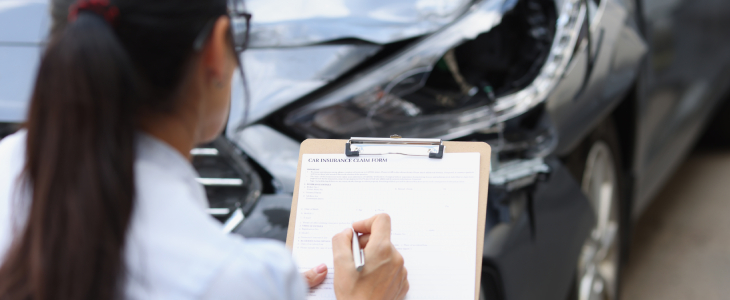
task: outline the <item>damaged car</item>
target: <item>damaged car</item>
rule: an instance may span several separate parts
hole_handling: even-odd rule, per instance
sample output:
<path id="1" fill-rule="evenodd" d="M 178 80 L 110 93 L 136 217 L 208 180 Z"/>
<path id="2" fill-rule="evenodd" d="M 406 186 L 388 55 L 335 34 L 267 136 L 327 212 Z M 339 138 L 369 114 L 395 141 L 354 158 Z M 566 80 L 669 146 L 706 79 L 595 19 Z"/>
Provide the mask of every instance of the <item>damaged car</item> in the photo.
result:
<path id="1" fill-rule="evenodd" d="M 249 49 L 240 55 L 246 78 L 235 77 L 229 122 L 221 138 L 192 150 L 193 161 L 210 200 L 209 213 L 224 224 L 224 230 L 246 236 L 285 240 L 301 141 L 311 138 L 344 139 L 356 136 L 388 137 L 394 133 L 404 137 L 487 142 L 492 148 L 490 181 L 480 299 L 618 299 L 622 261 L 626 260 L 632 225 L 693 145 L 730 86 L 730 41 L 724 38 L 730 3 L 720 0 L 314 0 L 249 0 L 246 7 L 252 14 Z M 0 120 L 4 136 L 23 121 L 36 66 L 48 23 L 47 0 L 0 1 Z"/>

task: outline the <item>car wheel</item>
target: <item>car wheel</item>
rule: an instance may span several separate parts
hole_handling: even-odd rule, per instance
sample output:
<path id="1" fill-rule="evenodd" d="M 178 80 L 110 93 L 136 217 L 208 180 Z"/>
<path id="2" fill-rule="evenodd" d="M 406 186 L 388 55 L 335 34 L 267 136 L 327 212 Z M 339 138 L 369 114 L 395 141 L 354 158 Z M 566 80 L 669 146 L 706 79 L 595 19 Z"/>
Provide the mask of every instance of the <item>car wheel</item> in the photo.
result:
<path id="1" fill-rule="evenodd" d="M 618 300 L 622 247 L 622 221 L 621 204 L 622 186 L 619 176 L 621 169 L 617 136 L 611 122 L 609 121 L 600 126 L 572 156 L 574 173 L 581 182 L 582 189 L 588 199 L 596 218 L 590 233 L 583 246 L 577 262 L 576 277 L 573 290 L 570 299 L 585 300 Z"/>

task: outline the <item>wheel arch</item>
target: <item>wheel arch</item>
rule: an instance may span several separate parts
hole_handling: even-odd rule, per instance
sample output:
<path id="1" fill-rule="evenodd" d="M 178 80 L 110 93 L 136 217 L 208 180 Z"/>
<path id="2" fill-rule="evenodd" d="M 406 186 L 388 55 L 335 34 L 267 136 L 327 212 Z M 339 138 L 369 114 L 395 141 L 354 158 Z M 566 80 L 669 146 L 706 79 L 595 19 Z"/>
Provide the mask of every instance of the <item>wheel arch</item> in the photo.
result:
<path id="1" fill-rule="evenodd" d="M 619 179 L 623 187 L 624 192 L 620 201 L 620 210 L 622 226 L 619 227 L 622 229 L 621 235 L 622 239 L 621 248 L 621 263 L 625 263 L 628 259 L 630 246 L 632 237 L 632 212 L 636 178 L 634 166 L 637 151 L 636 150 L 638 131 L 638 123 L 637 119 L 638 105 L 638 99 L 636 84 L 635 83 L 624 98 L 610 115 L 614 125 L 616 134 L 618 138 L 618 144 L 621 158 L 620 165 L 621 167 Z"/>

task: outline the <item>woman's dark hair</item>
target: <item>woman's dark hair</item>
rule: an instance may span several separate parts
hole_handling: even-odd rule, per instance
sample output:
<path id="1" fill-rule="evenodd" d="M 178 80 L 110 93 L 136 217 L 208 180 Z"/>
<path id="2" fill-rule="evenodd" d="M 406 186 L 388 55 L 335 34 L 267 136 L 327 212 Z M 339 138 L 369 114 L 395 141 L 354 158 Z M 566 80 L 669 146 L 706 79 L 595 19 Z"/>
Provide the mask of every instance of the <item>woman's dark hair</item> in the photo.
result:
<path id="1" fill-rule="evenodd" d="M 175 109 L 174 99 L 193 54 L 193 42 L 207 23 L 226 13 L 226 0 L 119 0 L 111 2 L 120 12 L 113 26 L 102 17 L 89 11 L 80 11 L 76 20 L 64 26 L 56 26 L 42 58 L 32 97 L 27 124 L 26 164 L 23 178 L 32 190 L 27 221 L 15 237 L 0 269 L 0 299 L 110 299 L 122 297 L 121 288 L 125 278 L 123 255 L 126 233 L 132 213 L 135 194 L 134 173 L 134 140 L 137 114 L 142 110 L 163 112 Z"/>

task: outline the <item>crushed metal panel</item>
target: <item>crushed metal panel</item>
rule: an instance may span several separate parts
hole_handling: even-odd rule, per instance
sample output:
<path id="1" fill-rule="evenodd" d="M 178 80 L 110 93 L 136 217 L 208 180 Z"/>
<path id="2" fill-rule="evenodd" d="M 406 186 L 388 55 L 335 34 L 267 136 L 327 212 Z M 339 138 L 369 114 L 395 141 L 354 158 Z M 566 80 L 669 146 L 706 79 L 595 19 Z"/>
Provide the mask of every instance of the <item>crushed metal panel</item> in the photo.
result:
<path id="1" fill-rule="evenodd" d="M 337 39 L 353 38 L 380 44 L 384 44 L 433 32 L 450 23 L 465 12 L 473 0 L 374 0 L 368 1 L 346 0 L 250 0 L 246 3 L 252 14 L 251 38 L 250 46 L 254 48 L 263 47 L 287 47 L 309 45 Z"/>

